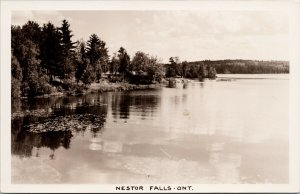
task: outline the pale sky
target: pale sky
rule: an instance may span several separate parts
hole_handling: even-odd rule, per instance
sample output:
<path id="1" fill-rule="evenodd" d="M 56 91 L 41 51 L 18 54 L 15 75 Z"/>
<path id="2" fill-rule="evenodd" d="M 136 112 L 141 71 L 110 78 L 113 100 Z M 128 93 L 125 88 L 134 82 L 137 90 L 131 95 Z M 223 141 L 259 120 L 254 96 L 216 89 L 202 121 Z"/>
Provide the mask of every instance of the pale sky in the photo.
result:
<path id="1" fill-rule="evenodd" d="M 89 36 L 94 33 L 107 43 L 110 56 L 122 46 L 127 50 L 131 57 L 138 51 L 142 51 L 154 56 L 156 56 L 164 62 L 168 62 L 169 57 L 174 56 L 178 56 L 182 62 L 184 60 L 190 61 L 203 60 L 208 59 L 212 60 L 223 59 L 246 59 L 269 60 L 289 60 L 289 19 L 287 13 L 272 11 L 15 11 L 12 15 L 12 24 L 17 25 L 23 25 L 29 20 L 35 21 L 42 25 L 44 23 L 51 22 L 57 26 L 60 26 L 63 19 L 67 19 L 74 34 L 73 41 L 81 39 L 88 40 Z"/>

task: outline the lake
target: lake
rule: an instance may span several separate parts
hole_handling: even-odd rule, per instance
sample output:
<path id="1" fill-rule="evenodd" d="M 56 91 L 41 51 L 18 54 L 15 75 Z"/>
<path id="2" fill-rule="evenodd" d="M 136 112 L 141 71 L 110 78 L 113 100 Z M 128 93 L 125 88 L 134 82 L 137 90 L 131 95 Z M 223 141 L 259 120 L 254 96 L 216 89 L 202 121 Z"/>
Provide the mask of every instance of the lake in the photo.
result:
<path id="1" fill-rule="evenodd" d="M 218 75 L 219 79 L 202 82 L 192 81 L 188 83 L 187 87 L 170 88 L 164 87 L 154 90 L 115 92 L 77 96 L 42 98 L 27 100 L 12 100 L 12 127 L 11 131 L 12 165 L 12 183 L 72 183 L 123 184 L 138 183 L 142 184 L 155 183 L 223 184 L 230 183 L 288 183 L 288 175 L 289 105 L 289 75 Z"/>

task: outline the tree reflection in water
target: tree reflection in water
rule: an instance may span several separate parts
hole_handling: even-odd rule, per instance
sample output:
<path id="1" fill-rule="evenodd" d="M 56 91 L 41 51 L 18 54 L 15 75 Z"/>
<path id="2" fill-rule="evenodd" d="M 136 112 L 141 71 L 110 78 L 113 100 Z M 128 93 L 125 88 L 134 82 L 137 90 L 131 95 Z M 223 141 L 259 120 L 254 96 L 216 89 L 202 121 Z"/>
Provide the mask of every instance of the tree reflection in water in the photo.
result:
<path id="1" fill-rule="evenodd" d="M 12 101 L 12 154 L 24 157 L 39 156 L 40 148 L 45 147 L 51 149 L 50 159 L 55 159 L 55 150 L 61 147 L 69 150 L 72 137 L 78 134 L 84 135 L 87 130 L 92 134 L 91 141 L 95 141 L 101 138 L 102 129 L 105 127 L 108 111 L 108 106 L 110 106 L 112 116 L 116 123 L 118 121 L 126 122 L 130 117 L 131 110 L 137 119 L 144 119 L 154 114 L 159 102 L 159 96 L 154 93 L 151 95 L 143 95 L 143 91 L 136 91 L 132 92 L 116 92 L 101 94 L 90 94 L 79 96 L 57 97 L 34 99 L 18 100 Z M 34 148 L 36 148 L 36 154 L 32 153 Z M 94 144 L 99 142 L 93 142 Z"/>
<path id="2" fill-rule="evenodd" d="M 12 154 L 24 157 L 32 157 L 33 148 L 37 148 L 37 152 L 35 156 L 39 157 L 39 148 L 45 147 L 51 149 L 50 159 L 55 159 L 55 150 L 61 147 L 68 149 L 70 148 L 70 143 L 74 133 L 83 132 L 89 129 L 95 138 L 103 127 L 107 116 L 107 97 L 104 95 L 98 95 L 87 95 L 79 97 L 60 97 L 40 99 L 32 99 L 12 101 L 12 112 L 13 114 L 11 123 L 12 125 Z"/>
<path id="3" fill-rule="evenodd" d="M 130 118 L 130 113 L 132 112 L 136 114 L 137 113 L 141 114 L 139 115 L 135 115 L 133 116 L 138 116 L 143 120 L 148 116 L 153 116 L 154 112 L 155 112 L 154 109 L 156 109 L 158 105 L 160 98 L 159 96 L 154 93 L 158 91 L 153 91 L 153 95 L 146 95 L 141 91 L 135 91 L 133 92 L 116 92 L 111 94 L 111 100 L 112 98 L 111 105 L 113 118 L 115 119 L 115 123 L 118 118 L 119 118 L 126 121 Z"/>

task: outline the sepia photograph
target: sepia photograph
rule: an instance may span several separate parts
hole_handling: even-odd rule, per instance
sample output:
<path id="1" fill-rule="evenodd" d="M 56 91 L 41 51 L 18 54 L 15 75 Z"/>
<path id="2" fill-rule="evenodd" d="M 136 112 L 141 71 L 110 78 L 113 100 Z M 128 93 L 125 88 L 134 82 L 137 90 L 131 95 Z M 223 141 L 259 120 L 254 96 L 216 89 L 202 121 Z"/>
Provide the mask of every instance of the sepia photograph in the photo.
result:
<path id="1" fill-rule="evenodd" d="M 7 99 L 1 102 L 9 105 L 10 113 L 4 120 L 1 107 L 1 121 L 6 120 L 5 128 L 1 125 L 1 141 L 4 129 L 9 136 L 4 136 L 8 144 L 3 149 L 9 156 L 7 160 L 9 185 L 25 186 L 30 185 L 50 186 L 54 185 L 95 185 L 100 193 L 106 185 L 111 185 L 109 192 L 201 192 L 201 185 L 289 185 L 293 182 L 293 192 L 299 185 L 294 184 L 297 179 L 295 163 L 298 159 L 297 155 L 290 156 L 297 150 L 294 135 L 296 122 L 291 123 L 293 79 L 291 28 L 291 14 L 289 10 L 280 8 L 283 3 L 276 1 L 274 8 L 260 9 L 228 8 L 237 1 L 225 4 L 226 9 L 215 9 L 221 6 L 217 2 L 205 4 L 199 9 L 192 9 L 193 1 L 185 7 L 182 0 L 176 4 L 183 5 L 176 9 L 175 2 L 164 1 L 160 10 L 159 3 L 149 1 L 149 8 L 141 1 L 108 3 L 95 1 L 87 8 L 77 7 L 67 2 L 60 8 L 61 2 L 41 2 L 34 8 L 35 2 L 14 7 L 19 2 L 10 3 L 8 24 L 4 24 L 10 37 L 6 46 L 7 71 L 6 89 L 1 88 L 1 94 L 5 89 Z M 41 10 L 40 4 L 48 8 Z M 196 2 L 195 7 L 199 6 L 200 1 Z M 1 10 L 5 8 L 2 3 Z"/>

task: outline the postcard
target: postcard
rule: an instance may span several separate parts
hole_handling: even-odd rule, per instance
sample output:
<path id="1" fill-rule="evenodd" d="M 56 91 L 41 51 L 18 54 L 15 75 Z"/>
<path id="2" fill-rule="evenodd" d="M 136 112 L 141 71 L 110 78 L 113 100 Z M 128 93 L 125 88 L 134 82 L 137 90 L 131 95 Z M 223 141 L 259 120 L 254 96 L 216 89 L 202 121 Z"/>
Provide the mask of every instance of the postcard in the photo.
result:
<path id="1" fill-rule="evenodd" d="M 295 1 L 161 1 L 12 1 L 1 1 L 1 191 L 16 193 L 22 192 L 77 193 L 149 193 L 266 192 L 299 192 L 299 155 L 300 43 L 300 3 Z"/>

